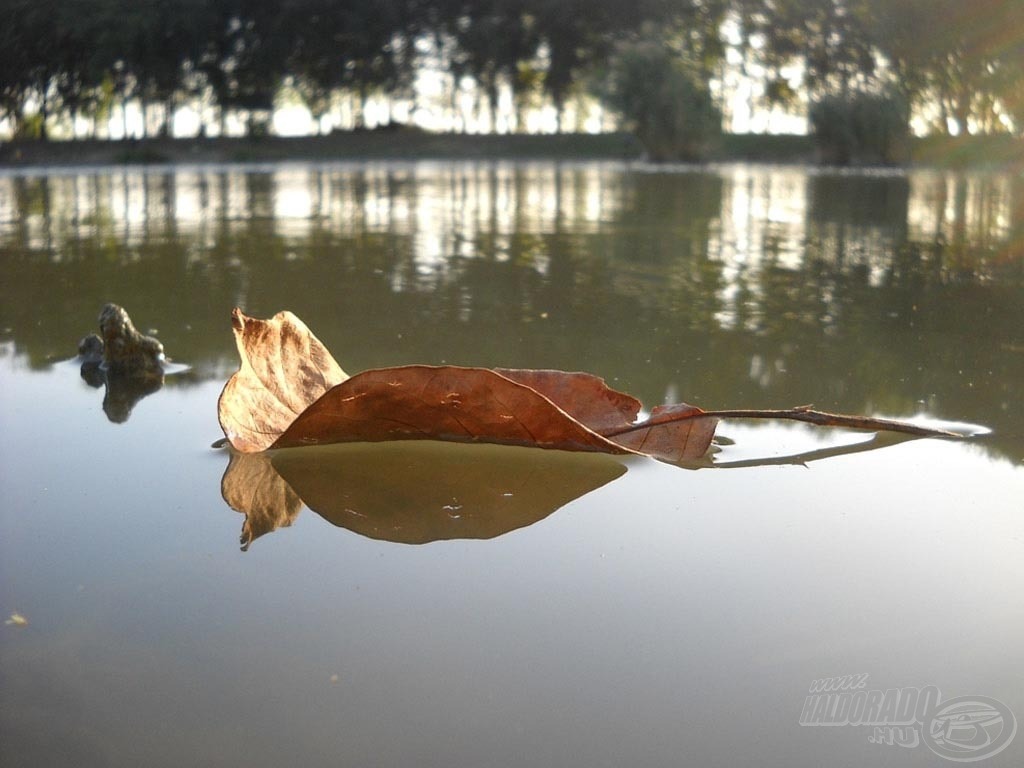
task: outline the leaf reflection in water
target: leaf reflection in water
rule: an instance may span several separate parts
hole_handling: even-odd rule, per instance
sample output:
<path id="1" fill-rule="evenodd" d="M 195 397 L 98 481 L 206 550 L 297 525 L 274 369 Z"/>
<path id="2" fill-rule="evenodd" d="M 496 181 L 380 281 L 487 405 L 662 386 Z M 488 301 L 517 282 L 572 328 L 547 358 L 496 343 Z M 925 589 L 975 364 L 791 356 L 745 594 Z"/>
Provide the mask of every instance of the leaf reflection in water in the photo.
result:
<path id="1" fill-rule="evenodd" d="M 282 527 L 290 526 L 302 508 L 302 501 L 272 465 L 270 453 L 244 454 L 232 450 L 228 466 L 222 478 L 221 485 L 222 497 L 230 507 L 246 515 L 240 539 L 242 550 L 246 551 L 253 540 Z"/>
<path id="2" fill-rule="evenodd" d="M 510 446 L 419 441 L 340 444 L 245 454 L 230 449 L 230 460 L 222 480 L 222 495 L 227 505 L 246 516 L 240 540 L 244 552 L 256 538 L 292 524 L 304 504 L 330 523 L 369 538 L 413 545 L 452 539 L 489 539 L 539 522 L 563 506 L 625 474 L 632 459 L 605 454 L 579 453 Z M 723 437 L 723 447 L 694 462 L 678 465 L 686 469 L 736 469 L 776 465 L 806 465 L 815 461 L 880 449 L 920 438 L 883 431 L 866 439 L 863 433 L 846 433 L 841 444 L 780 456 L 751 456 Z"/>
<path id="3" fill-rule="evenodd" d="M 620 459 L 607 455 L 481 444 L 472 445 L 425 441 L 398 441 L 394 442 L 343 444 L 246 454 L 233 451 L 222 482 L 222 495 L 230 507 L 246 515 L 241 541 L 243 551 L 258 537 L 292 523 L 303 503 L 330 523 L 370 538 L 410 544 L 457 539 L 489 539 L 542 520 L 561 507 L 623 475 L 627 469 Z"/>

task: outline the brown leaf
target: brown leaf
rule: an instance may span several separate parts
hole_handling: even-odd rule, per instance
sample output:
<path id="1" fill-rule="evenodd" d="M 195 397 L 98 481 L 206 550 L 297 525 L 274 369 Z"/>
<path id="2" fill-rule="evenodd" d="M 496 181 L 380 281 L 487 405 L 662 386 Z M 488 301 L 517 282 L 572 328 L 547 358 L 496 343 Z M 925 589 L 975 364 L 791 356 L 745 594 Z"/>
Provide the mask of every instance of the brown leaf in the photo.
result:
<path id="1" fill-rule="evenodd" d="M 572 416 L 593 430 L 628 450 L 673 462 L 695 459 L 703 455 L 714 437 L 717 419 L 710 417 L 699 418 L 704 412 L 699 408 L 685 404 L 656 406 L 649 419 L 638 423 L 636 419 L 641 409 L 640 401 L 629 395 L 612 389 L 599 377 L 586 373 L 571 373 L 549 370 L 495 369 L 500 373 L 543 394 Z"/>
<path id="2" fill-rule="evenodd" d="M 714 432 L 714 419 L 698 419 L 660 424 L 618 437 L 607 438 L 601 432 L 639 428 L 629 421 L 639 409 L 638 400 L 610 389 L 599 378 L 586 374 L 562 374 L 556 371 L 506 371 L 448 366 L 406 366 L 361 372 L 327 392 L 297 418 L 270 447 L 283 448 L 339 442 L 373 442 L 414 439 L 494 443 L 576 451 L 615 453 L 639 453 L 671 461 L 700 457 L 707 449 Z M 535 383 L 558 399 L 554 401 L 520 380 Z M 685 405 L 687 417 L 701 415 L 700 409 Z"/>
<path id="3" fill-rule="evenodd" d="M 679 462 L 695 459 L 704 455 L 714 437 L 718 419 L 704 415 L 702 409 L 687 404 L 659 405 L 653 409 L 649 419 L 641 423 L 607 433 L 609 439 L 636 452 L 671 462 Z"/>
<path id="4" fill-rule="evenodd" d="M 701 457 L 713 438 L 715 421 L 693 406 L 678 406 L 675 420 L 635 424 L 641 405 L 637 399 L 608 387 L 603 380 L 590 374 L 546 370 L 490 369 L 416 365 L 366 371 L 349 379 L 318 340 L 294 315 L 283 311 L 267 322 L 250 318 L 237 309 L 233 312 L 233 328 L 242 362 L 240 370 L 227 383 L 219 401 L 220 423 L 234 448 L 241 452 L 342 442 L 374 442 L 415 439 L 506 444 L 579 451 L 642 454 L 674 462 Z M 662 417 L 668 412 L 663 408 L 654 411 Z"/>
<path id="5" fill-rule="evenodd" d="M 251 319 L 235 308 L 231 317 L 242 366 L 227 383 L 217 404 L 221 426 L 234 448 L 241 452 L 345 442 L 378 442 L 415 439 L 505 444 L 577 451 L 639 454 L 677 463 L 702 458 L 711 444 L 719 418 L 789 419 L 820 425 L 891 431 L 920 436 L 963 437 L 960 433 L 892 420 L 815 411 L 809 405 L 783 410 L 705 410 L 686 404 L 656 406 L 647 420 L 637 423 L 640 401 L 612 389 L 592 374 L 543 370 L 491 369 L 415 365 L 367 371 L 349 379 L 319 340 L 293 314 L 283 311 L 270 320 Z"/>
<path id="6" fill-rule="evenodd" d="M 268 321 L 248 317 L 236 308 L 232 314 L 232 326 L 241 362 L 240 370 L 227 382 L 218 402 L 219 421 L 225 434 L 237 450 L 247 452 L 264 451 L 310 405 L 332 387 L 346 380 L 347 376 L 324 346 L 296 316 L 289 312 L 280 312 Z"/>
<path id="7" fill-rule="evenodd" d="M 571 416 L 595 431 L 604 434 L 608 431 L 628 427 L 634 423 L 642 405 L 636 398 L 608 387 L 603 379 L 588 373 L 570 373 L 553 370 L 508 369 L 498 368 L 496 372 L 516 382 L 533 389 L 542 394 Z"/>
<path id="8" fill-rule="evenodd" d="M 583 425 L 535 390 L 488 369 L 413 365 L 366 371 L 331 389 L 298 417 L 270 447 L 281 448 L 340 442 L 373 442 L 409 439 L 426 439 L 536 446 L 550 448 L 618 453 L 630 452 Z"/>

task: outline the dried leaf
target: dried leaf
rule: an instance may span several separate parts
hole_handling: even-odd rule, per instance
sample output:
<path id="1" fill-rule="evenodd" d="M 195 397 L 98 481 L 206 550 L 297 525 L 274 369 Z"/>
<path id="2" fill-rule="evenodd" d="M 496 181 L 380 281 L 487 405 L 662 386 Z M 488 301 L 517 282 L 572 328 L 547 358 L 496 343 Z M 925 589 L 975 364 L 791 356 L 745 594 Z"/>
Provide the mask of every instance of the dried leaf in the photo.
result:
<path id="1" fill-rule="evenodd" d="M 686 404 L 656 406 L 647 421 L 608 433 L 609 439 L 636 452 L 670 462 L 680 462 L 699 458 L 705 454 L 715 434 L 717 419 L 707 415 L 699 408 Z"/>
<path id="2" fill-rule="evenodd" d="M 702 417 L 703 411 L 695 406 L 680 404 L 655 407 L 647 421 L 635 422 L 641 407 L 640 401 L 629 395 L 612 389 L 600 378 L 588 373 L 570 373 L 548 370 L 497 369 L 498 372 L 543 394 L 572 416 L 603 436 L 628 450 L 672 462 L 697 459 L 706 452 L 715 434 L 717 418 Z"/>
<path id="3" fill-rule="evenodd" d="M 333 388 L 301 414 L 270 447 L 281 448 L 340 442 L 373 442 L 408 439 L 428 439 L 468 442 L 481 442 L 622 453 L 626 451 L 587 428 L 534 389 L 521 385 L 489 369 L 416 365 L 366 371 Z"/>
<path id="4" fill-rule="evenodd" d="M 236 309 L 231 320 L 242 362 L 240 370 L 227 383 L 218 404 L 221 426 L 234 448 L 241 452 L 342 442 L 374 442 L 411 439 L 493 443 L 612 453 L 639 453 L 671 461 L 697 458 L 705 452 L 714 434 L 714 420 L 697 418 L 640 429 L 635 421 L 641 405 L 637 399 L 608 387 L 603 380 L 590 374 L 545 370 L 489 369 L 417 365 L 367 371 L 348 378 L 312 332 L 294 315 L 283 311 L 270 320 L 251 319 Z M 681 405 L 688 417 L 701 415 L 700 409 Z"/>
<path id="5" fill-rule="evenodd" d="M 218 403 L 218 413 L 221 426 L 233 446 L 239 451 L 250 452 L 264 450 L 310 405 L 332 387 L 346 380 L 347 376 L 324 346 L 296 316 L 287 311 L 279 313 L 269 320 L 250 318 L 236 308 L 232 314 L 232 326 L 241 360 L 240 370 L 227 382 Z"/>
<path id="6" fill-rule="evenodd" d="M 585 424 L 591 429 L 602 434 L 608 431 L 628 427 L 634 423 L 642 406 L 640 401 L 629 395 L 609 388 L 603 379 L 588 373 L 570 373 L 553 370 L 509 369 L 497 368 L 496 372 L 518 383 L 533 389 L 546 397 L 575 419 Z"/>
<path id="7" fill-rule="evenodd" d="M 563 450 L 614 453 L 640 453 L 672 461 L 702 456 L 713 437 L 714 424 L 697 429 L 700 419 L 680 424 L 660 424 L 638 434 L 630 433 L 623 439 L 609 439 L 536 390 L 493 370 L 450 366 L 405 366 L 363 372 L 332 388 L 298 417 L 270 447 L 283 448 L 342 442 L 371 442 L 417 439 L 521 445 Z M 622 428 L 629 425 L 619 404 L 634 399 L 606 387 L 600 379 L 586 374 L 564 374 L 566 380 L 555 387 L 558 371 L 516 371 L 521 379 L 545 378 L 549 391 L 558 388 L 561 400 L 583 417 L 594 417 L 598 429 Z M 581 405 L 587 396 L 597 394 L 592 408 Z M 683 441 L 671 443 L 681 432 L 685 433 Z M 694 416 L 702 411 L 686 406 Z M 641 451 L 632 446 L 650 444 Z M 573 391 L 578 385 L 581 396 Z"/>
<path id="8" fill-rule="evenodd" d="M 234 309 L 232 323 L 242 367 L 227 383 L 218 404 L 221 427 L 235 449 L 242 452 L 328 443 L 419 439 L 482 442 L 613 453 L 641 453 L 674 462 L 702 456 L 714 434 L 714 421 L 697 419 L 680 424 L 659 424 L 643 431 L 632 431 L 641 406 L 637 399 L 612 389 L 595 375 L 559 371 L 417 366 L 372 370 L 349 379 L 311 331 L 296 316 L 284 311 L 270 320 L 253 319 Z M 699 415 L 701 410 L 686 406 L 688 415 Z M 620 431 L 623 437 L 605 436 Z"/>
<path id="9" fill-rule="evenodd" d="M 542 370 L 492 369 L 414 365 L 367 371 L 348 378 L 319 341 L 297 317 L 285 311 L 266 322 L 247 317 L 236 308 L 232 321 L 242 365 L 225 387 L 219 402 L 220 424 L 234 448 L 242 452 L 346 442 L 375 442 L 416 439 L 504 444 L 581 451 L 640 454 L 672 462 L 692 461 L 704 455 L 713 439 L 718 417 L 790 419 L 821 425 L 897 431 L 915 435 L 959 437 L 950 432 L 895 421 L 814 411 L 808 406 L 776 411 L 706 411 L 688 404 L 656 406 L 647 421 L 635 422 L 641 406 L 637 399 L 608 387 L 602 379 L 589 374 Z"/>

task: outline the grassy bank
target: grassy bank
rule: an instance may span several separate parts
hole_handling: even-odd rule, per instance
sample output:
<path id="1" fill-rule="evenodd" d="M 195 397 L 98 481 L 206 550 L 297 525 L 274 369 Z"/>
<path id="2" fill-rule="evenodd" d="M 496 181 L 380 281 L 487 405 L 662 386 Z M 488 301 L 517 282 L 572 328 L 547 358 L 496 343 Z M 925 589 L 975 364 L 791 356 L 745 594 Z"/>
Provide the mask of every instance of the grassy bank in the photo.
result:
<path id="1" fill-rule="evenodd" d="M 518 160 L 547 159 L 640 159 L 644 148 L 630 134 L 494 135 L 434 134 L 409 131 L 373 131 L 352 133 L 338 133 L 315 137 L 220 138 L 202 139 L 150 139 L 127 141 L 86 140 L 53 142 L 23 141 L 0 144 L 0 165 L 13 166 L 53 165 L 99 165 L 133 163 L 194 163 L 304 161 L 349 161 L 383 159 L 471 159 L 497 158 Z"/>
<path id="2" fill-rule="evenodd" d="M 939 136 L 912 138 L 910 144 L 911 166 L 950 169 L 1000 170 L 1024 172 L 1024 139 L 1004 135 L 955 137 Z M 805 135 L 788 135 L 726 134 L 714 156 L 716 160 L 816 164 L 819 158 L 813 137 Z"/>
<path id="3" fill-rule="evenodd" d="M 418 131 L 382 130 L 369 132 L 339 133 L 318 137 L 213 138 L 209 139 L 153 139 L 122 141 L 89 140 L 44 142 L 23 141 L 0 143 L 0 167 L 91 165 L 306 161 L 345 161 L 397 159 L 620 160 L 638 160 L 644 157 L 644 147 L 631 134 L 490 135 L 432 134 Z M 912 140 L 912 164 L 918 166 L 998 169 L 1024 171 L 1024 139 L 1003 136 L 933 137 Z M 813 137 L 798 135 L 725 134 L 708 159 L 718 161 L 813 164 L 818 160 Z"/>
<path id="4" fill-rule="evenodd" d="M 1006 169 L 1024 173 L 1024 139 L 1005 135 L 971 136 L 957 137 L 935 136 L 915 139 L 912 144 L 913 159 L 916 164 L 928 166 L 997 169 Z"/>

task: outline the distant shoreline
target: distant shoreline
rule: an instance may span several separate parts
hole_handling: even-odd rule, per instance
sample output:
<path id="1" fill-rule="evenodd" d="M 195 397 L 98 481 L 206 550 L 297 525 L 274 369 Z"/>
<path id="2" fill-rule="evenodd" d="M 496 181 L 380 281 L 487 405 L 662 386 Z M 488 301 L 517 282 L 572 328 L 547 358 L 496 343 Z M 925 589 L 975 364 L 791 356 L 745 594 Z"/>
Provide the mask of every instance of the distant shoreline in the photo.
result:
<path id="1" fill-rule="evenodd" d="M 424 160 L 643 160 L 644 147 L 633 135 L 624 133 L 539 135 L 502 134 L 494 135 L 438 134 L 398 129 L 343 133 L 304 137 L 224 138 L 48 141 L 25 140 L 0 143 L 0 168 L 64 166 L 159 165 L 301 161 Z M 1002 136 L 930 137 L 912 140 L 912 167 L 964 168 L 1024 172 L 1024 139 Z M 812 137 L 799 135 L 726 135 L 705 160 L 712 162 L 733 162 L 816 164 L 817 155 Z"/>
<path id="2" fill-rule="evenodd" d="M 0 144 L 0 167 L 63 165 L 186 164 L 302 161 L 500 159 L 571 159 L 592 160 L 607 159 L 634 160 L 643 157 L 643 146 L 630 134 L 491 135 L 437 134 L 400 130 L 378 130 L 362 132 L 342 132 L 310 137 L 212 138 L 175 139 L 155 138 L 120 141 L 98 140 L 54 141 L 22 141 Z"/>

